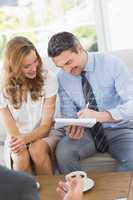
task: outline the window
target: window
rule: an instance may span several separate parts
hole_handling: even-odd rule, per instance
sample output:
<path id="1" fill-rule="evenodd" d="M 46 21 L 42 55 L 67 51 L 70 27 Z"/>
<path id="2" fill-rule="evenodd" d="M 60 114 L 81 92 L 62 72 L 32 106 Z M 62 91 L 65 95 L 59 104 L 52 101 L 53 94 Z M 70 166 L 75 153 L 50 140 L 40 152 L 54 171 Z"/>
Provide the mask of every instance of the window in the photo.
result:
<path id="1" fill-rule="evenodd" d="M 3 50 L 7 41 L 12 37 L 18 35 L 22 35 L 27 37 L 36 45 L 42 56 L 47 55 L 47 44 L 50 37 L 55 33 L 61 31 L 70 31 L 77 35 L 81 42 L 87 50 L 94 51 L 98 51 L 97 43 L 95 23 L 94 17 L 93 6 L 93 0 L 44 0 L 20 0 L 16 1 L 12 0 L 13 1 L 5 1 L 4 5 L 1 4 L 0 9 L 0 59 L 2 59 Z"/>
<path id="2" fill-rule="evenodd" d="M 109 0 L 105 1 L 105 0 L 104 1 L 107 5 L 108 12 L 108 16 L 106 16 L 108 20 L 107 22 L 109 26 L 109 32 L 105 34 L 109 34 L 110 40 L 110 46 L 111 50 L 125 49 L 129 48 L 133 48 L 133 10 L 133 1 L 129 0 Z"/>

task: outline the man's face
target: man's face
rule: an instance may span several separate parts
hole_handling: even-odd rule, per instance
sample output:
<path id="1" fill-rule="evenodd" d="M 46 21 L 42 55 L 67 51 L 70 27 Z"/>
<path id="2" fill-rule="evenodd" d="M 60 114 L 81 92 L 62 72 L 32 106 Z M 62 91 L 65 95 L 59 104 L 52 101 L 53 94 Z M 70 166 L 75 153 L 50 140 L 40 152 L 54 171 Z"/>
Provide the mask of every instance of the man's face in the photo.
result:
<path id="1" fill-rule="evenodd" d="M 33 79 L 35 78 L 37 74 L 35 73 L 37 73 L 38 59 L 35 51 L 33 50 L 31 50 L 29 54 L 24 58 L 22 63 L 21 70 L 23 74 L 26 78 Z"/>
<path id="2" fill-rule="evenodd" d="M 61 54 L 57 56 L 52 58 L 53 62 L 55 63 L 57 67 L 61 68 L 66 72 L 76 76 L 80 75 L 85 65 L 86 58 L 86 54 L 84 50 L 82 48 L 78 48 L 80 49 L 77 49 L 77 53 L 73 52 L 70 50 L 63 51 Z"/>

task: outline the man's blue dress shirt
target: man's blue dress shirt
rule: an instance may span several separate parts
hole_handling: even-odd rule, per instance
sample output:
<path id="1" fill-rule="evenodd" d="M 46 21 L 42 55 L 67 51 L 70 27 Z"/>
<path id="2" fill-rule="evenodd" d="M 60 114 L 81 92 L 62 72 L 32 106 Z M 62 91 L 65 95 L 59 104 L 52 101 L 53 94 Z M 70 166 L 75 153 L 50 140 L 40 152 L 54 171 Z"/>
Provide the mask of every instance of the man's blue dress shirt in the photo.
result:
<path id="1" fill-rule="evenodd" d="M 106 54 L 94 53 L 88 53 L 88 62 L 84 69 L 86 72 L 86 76 L 91 85 L 98 105 L 99 111 L 109 111 L 114 119 L 119 120 L 119 123 L 103 123 L 104 127 L 115 127 L 121 124 L 125 123 L 130 120 L 133 120 L 133 75 L 130 74 L 126 65 L 118 58 L 114 56 Z M 77 112 L 85 107 L 85 102 L 81 82 L 81 76 L 74 76 L 65 72 L 61 69 L 58 74 L 59 88 L 60 109 L 62 117 L 72 117 L 77 118 Z"/>

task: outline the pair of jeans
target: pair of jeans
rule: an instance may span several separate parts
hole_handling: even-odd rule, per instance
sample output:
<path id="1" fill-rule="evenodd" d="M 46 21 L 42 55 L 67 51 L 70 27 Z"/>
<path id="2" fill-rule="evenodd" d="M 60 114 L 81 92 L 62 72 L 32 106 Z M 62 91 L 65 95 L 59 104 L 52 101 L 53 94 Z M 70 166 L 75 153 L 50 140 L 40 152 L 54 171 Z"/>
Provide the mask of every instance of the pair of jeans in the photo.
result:
<path id="1" fill-rule="evenodd" d="M 90 132 L 86 131 L 84 135 L 81 139 L 77 140 L 71 139 L 67 136 L 64 136 L 61 140 L 57 145 L 56 152 L 57 165 L 60 172 L 64 174 L 74 171 L 79 170 L 81 170 L 80 164 L 79 160 L 92 156 L 97 152 L 95 148 L 94 142 Z M 116 169 L 114 170 L 119 171 L 132 171 L 133 169 L 133 122 L 128 122 L 128 123 L 121 125 L 121 127 L 114 128 L 104 129 L 108 142 L 109 146 L 109 150 L 108 151 L 111 155 L 113 157 L 118 161 L 118 165 Z"/>

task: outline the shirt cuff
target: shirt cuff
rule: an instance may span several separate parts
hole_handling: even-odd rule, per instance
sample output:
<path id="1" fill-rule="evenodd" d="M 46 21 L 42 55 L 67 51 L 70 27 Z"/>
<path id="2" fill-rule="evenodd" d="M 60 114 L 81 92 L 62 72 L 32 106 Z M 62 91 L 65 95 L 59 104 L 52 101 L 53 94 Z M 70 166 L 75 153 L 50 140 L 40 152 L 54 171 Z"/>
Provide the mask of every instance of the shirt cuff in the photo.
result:
<path id="1" fill-rule="evenodd" d="M 122 120 L 123 118 L 119 112 L 115 109 L 109 109 L 111 110 L 106 110 L 111 113 L 113 119 L 116 120 Z"/>

